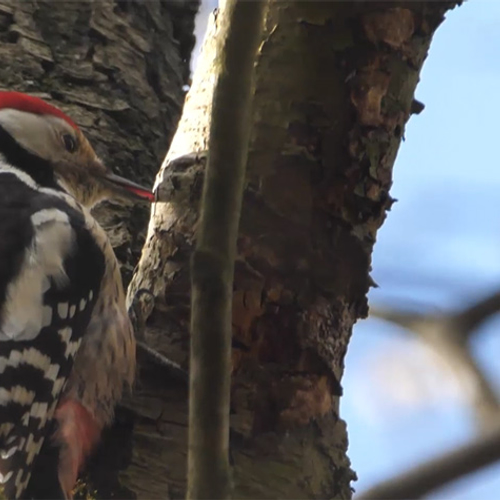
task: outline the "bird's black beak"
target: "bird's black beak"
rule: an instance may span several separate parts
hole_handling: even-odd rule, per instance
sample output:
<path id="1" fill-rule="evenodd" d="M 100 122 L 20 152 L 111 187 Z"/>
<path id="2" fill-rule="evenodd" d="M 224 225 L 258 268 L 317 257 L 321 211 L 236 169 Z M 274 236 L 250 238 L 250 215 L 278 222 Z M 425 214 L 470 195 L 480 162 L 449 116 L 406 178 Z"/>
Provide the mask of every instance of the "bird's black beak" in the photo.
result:
<path id="1" fill-rule="evenodd" d="M 112 173 L 107 173 L 105 179 L 110 186 L 114 191 L 119 192 L 130 199 L 149 201 L 151 202 L 155 201 L 155 195 L 151 190 L 122 177 Z"/>

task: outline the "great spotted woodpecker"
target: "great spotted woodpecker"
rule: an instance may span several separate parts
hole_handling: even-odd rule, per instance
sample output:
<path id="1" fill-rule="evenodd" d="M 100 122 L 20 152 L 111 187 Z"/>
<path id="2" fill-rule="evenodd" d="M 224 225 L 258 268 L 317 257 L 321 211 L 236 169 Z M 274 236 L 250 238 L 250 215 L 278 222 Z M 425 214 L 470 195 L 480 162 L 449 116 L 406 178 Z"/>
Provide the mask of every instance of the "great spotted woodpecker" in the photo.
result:
<path id="1" fill-rule="evenodd" d="M 70 498 L 80 469 L 99 439 L 102 430 L 112 419 L 114 407 L 126 386 L 132 383 L 135 367 L 135 341 L 126 308 L 122 283 L 116 258 L 106 235 L 89 212 L 91 206 L 105 198 L 125 197 L 152 200 L 153 196 L 147 189 L 111 173 L 98 158 L 87 140 L 73 121 L 57 108 L 38 98 L 15 92 L 0 92 L 0 487 L 7 498 L 23 498 L 33 467 L 44 440 L 51 439 L 59 447 L 58 478 L 64 497 Z M 56 433 L 52 437 L 49 431 L 56 421 Z"/>

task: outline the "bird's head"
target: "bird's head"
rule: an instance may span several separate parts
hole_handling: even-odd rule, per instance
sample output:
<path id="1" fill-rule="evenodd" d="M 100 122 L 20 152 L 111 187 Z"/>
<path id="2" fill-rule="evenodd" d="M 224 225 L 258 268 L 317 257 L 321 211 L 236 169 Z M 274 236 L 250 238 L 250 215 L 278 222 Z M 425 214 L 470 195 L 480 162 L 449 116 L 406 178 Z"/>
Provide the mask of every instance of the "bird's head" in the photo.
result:
<path id="1" fill-rule="evenodd" d="M 59 109 L 39 98 L 16 92 L 0 91 L 0 155 L 9 164 L 27 173 L 41 186 L 62 188 L 86 206 L 91 206 L 104 199 L 119 199 L 146 200 L 153 201 L 154 197 L 150 190 L 112 173 L 97 156 L 91 145 L 74 122 Z"/>

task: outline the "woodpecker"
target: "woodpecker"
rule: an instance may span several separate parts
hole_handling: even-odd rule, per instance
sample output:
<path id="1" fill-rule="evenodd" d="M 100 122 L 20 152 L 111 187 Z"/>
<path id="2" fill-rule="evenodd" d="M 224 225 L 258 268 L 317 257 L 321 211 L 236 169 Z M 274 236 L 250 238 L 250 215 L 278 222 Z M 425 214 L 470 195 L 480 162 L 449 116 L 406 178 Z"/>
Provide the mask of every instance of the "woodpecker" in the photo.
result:
<path id="1" fill-rule="evenodd" d="M 81 467 L 98 442 L 103 428 L 112 421 L 114 407 L 126 387 L 132 385 L 135 369 L 135 340 L 127 313 L 123 288 L 117 261 L 105 232 L 91 215 L 90 208 L 101 200 L 115 198 L 153 201 L 150 190 L 114 174 L 106 168 L 76 124 L 59 109 L 36 97 L 6 91 L 0 93 L 0 488 L 7 499 L 23 498 L 33 467 L 44 440 L 50 439 L 59 450 L 57 477 L 64 497 L 70 499 Z"/>

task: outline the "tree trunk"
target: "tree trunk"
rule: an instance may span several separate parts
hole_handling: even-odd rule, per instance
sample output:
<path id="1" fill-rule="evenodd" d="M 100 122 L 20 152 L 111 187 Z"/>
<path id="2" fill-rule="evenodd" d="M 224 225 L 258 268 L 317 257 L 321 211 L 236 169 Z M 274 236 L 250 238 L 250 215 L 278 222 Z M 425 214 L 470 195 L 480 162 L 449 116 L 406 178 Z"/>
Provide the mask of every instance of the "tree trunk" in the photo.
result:
<path id="1" fill-rule="evenodd" d="M 131 179 L 150 185 L 167 150 L 181 113 L 185 92 L 182 87 L 188 83 L 190 55 L 194 44 L 194 19 L 200 0 L 95 0 L 58 0 L 0 0 L 0 88 L 21 91 L 37 95 L 60 107 L 71 116 L 90 140 L 100 157 L 117 172 Z M 103 204 L 95 210 L 97 217 L 106 228 L 121 262 L 125 281 L 129 281 L 143 244 L 149 211 L 143 207 L 107 207 Z M 97 454 L 91 470 L 92 482 L 98 489 L 98 496 L 123 498 L 134 496 L 119 487 L 114 474 L 123 466 L 124 455 L 119 453 L 124 436 L 130 431 L 130 420 L 124 412 L 119 412 L 117 425 Z M 43 489 L 51 499 L 48 459 L 46 455 L 38 461 L 47 467 L 33 478 L 29 487 L 39 495 Z"/>
<path id="2" fill-rule="evenodd" d="M 188 81 L 190 56 L 194 43 L 194 18 L 200 0 L 144 1 L 132 0 L 67 1 L 39 0 L 0 0 L 0 88 L 35 94 L 60 107 L 71 116 L 90 140 L 98 155 L 117 172 L 131 179 L 150 185 L 164 156 L 179 119 L 184 99 L 183 85 Z M 115 250 L 124 265 L 124 277 L 128 283 L 141 251 L 148 214 L 144 208 L 114 208 L 110 210 L 103 204 L 96 209 L 96 215 L 109 232 Z"/>
<path id="3" fill-rule="evenodd" d="M 377 231 L 393 201 L 389 195 L 394 160 L 410 113 L 419 108 L 412 98 L 432 37 L 446 11 L 458 2 L 286 2 L 271 2 L 258 64 L 253 123 L 253 139 L 250 150 L 235 273 L 233 309 L 232 451 L 236 498 L 350 498 L 353 475 L 347 455 L 347 433 L 338 411 L 344 358 L 355 321 L 366 316 L 371 254 Z M 214 77 L 215 38 L 221 21 L 213 17 L 177 133 L 157 179 L 159 201 L 153 209 L 147 241 L 128 294 L 132 300 L 140 289 L 150 290 L 155 298 L 145 334 L 147 343 L 187 367 L 189 339 L 189 259 L 193 246 L 208 137 Z M 186 388 L 149 367 L 143 374 L 130 407 L 137 418 L 133 436 L 133 458 L 123 481 L 143 499 L 184 496 L 186 449 Z"/>

